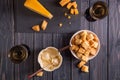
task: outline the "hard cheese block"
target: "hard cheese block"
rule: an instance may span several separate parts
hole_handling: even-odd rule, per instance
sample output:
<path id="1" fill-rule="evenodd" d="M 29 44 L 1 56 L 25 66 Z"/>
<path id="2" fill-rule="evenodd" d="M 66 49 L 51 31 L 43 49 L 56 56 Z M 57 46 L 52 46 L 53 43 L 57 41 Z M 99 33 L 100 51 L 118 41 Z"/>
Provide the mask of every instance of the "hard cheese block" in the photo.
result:
<path id="1" fill-rule="evenodd" d="M 53 16 L 41 3 L 37 0 L 26 0 L 24 4 L 24 6 L 33 11 L 37 13 L 42 15 L 43 16 L 49 18 L 50 20 Z"/>

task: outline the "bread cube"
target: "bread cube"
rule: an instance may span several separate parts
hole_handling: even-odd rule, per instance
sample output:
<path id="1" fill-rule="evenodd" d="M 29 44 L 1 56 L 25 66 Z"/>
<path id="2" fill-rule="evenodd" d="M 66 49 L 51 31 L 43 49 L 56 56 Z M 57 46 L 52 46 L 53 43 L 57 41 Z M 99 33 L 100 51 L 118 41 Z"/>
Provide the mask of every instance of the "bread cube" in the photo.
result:
<path id="1" fill-rule="evenodd" d="M 90 46 L 88 41 L 83 41 L 85 42 L 82 42 L 81 46 L 86 50 L 87 50 L 89 46 Z"/>
<path id="2" fill-rule="evenodd" d="M 87 33 L 87 31 L 83 31 L 80 35 L 82 39 L 82 40 L 86 41 Z"/>
<path id="3" fill-rule="evenodd" d="M 71 43 L 72 44 L 74 45 L 75 43 L 75 38 L 72 38 Z"/>
<path id="4" fill-rule="evenodd" d="M 72 45 L 70 48 L 70 50 L 77 52 L 79 49 L 79 47 L 75 45 Z"/>
<path id="5" fill-rule="evenodd" d="M 35 31 L 38 32 L 40 31 L 40 29 L 39 25 L 35 25 L 31 28 Z"/>
<path id="6" fill-rule="evenodd" d="M 83 65 L 81 69 L 81 71 L 85 72 L 89 72 L 89 67 L 84 65 Z"/>
<path id="7" fill-rule="evenodd" d="M 94 35 L 94 41 L 98 42 L 99 41 L 97 36 Z"/>
<path id="8" fill-rule="evenodd" d="M 80 60 L 83 55 L 82 53 L 81 53 L 77 52 L 76 55 Z"/>
<path id="9" fill-rule="evenodd" d="M 76 9 L 77 8 L 77 4 L 75 0 L 73 3 L 72 1 L 72 6 Z"/>
<path id="10" fill-rule="evenodd" d="M 70 12 L 73 16 L 74 13 L 74 9 L 70 9 Z"/>
<path id="11" fill-rule="evenodd" d="M 67 5 L 67 9 L 70 9 L 72 7 L 72 3 L 70 1 Z"/>
<path id="12" fill-rule="evenodd" d="M 98 42 L 93 42 L 95 43 L 91 45 L 92 47 L 97 48 L 98 48 Z"/>
<path id="13" fill-rule="evenodd" d="M 78 51 L 79 53 L 84 54 L 85 52 L 85 48 L 84 50 L 81 46 Z"/>
<path id="14" fill-rule="evenodd" d="M 82 61 L 88 62 L 88 57 L 83 55 L 81 58 Z"/>
<path id="15" fill-rule="evenodd" d="M 96 56 L 96 49 L 92 48 L 91 49 L 90 54 L 94 56 L 95 54 Z"/>
<path id="16" fill-rule="evenodd" d="M 44 19 L 41 26 L 42 30 L 46 30 L 48 24 L 49 23 L 45 20 Z"/>
<path id="17" fill-rule="evenodd" d="M 79 68 L 80 68 L 87 63 L 83 61 L 82 61 L 77 65 L 78 67 Z"/>
<path id="18" fill-rule="evenodd" d="M 89 40 L 89 42 L 90 46 L 94 44 L 94 40 Z"/>
<path id="19" fill-rule="evenodd" d="M 76 39 L 80 39 L 80 35 L 77 34 L 77 36 L 76 34 L 74 38 Z"/>
<path id="20" fill-rule="evenodd" d="M 43 76 L 43 71 L 41 71 L 37 73 L 36 76 L 40 77 Z"/>
<path id="21" fill-rule="evenodd" d="M 59 3 L 62 7 L 69 3 L 71 1 L 69 0 L 61 0 Z"/>
<path id="22" fill-rule="evenodd" d="M 74 9 L 74 11 L 75 13 L 73 14 L 78 15 L 79 13 L 78 9 Z"/>
<path id="23" fill-rule="evenodd" d="M 90 53 L 90 50 L 86 50 L 84 54 L 86 57 L 89 57 Z"/>
<path id="24" fill-rule="evenodd" d="M 80 45 L 82 42 L 82 40 L 80 39 L 76 39 L 75 42 L 76 45 Z"/>
<path id="25" fill-rule="evenodd" d="M 89 41 L 94 39 L 94 35 L 90 33 L 90 34 L 87 35 L 87 40 Z"/>

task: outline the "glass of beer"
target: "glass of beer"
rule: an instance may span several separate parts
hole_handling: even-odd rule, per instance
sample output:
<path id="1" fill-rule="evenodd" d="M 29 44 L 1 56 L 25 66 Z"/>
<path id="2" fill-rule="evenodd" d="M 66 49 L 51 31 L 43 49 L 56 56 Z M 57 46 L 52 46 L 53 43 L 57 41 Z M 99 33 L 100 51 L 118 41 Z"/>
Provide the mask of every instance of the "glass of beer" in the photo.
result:
<path id="1" fill-rule="evenodd" d="M 97 2 L 92 5 L 94 6 L 92 6 L 86 10 L 85 15 L 86 19 L 89 21 L 94 21 L 102 19 L 108 15 L 108 8 L 106 3 L 102 1 L 97 1 Z"/>
<path id="2" fill-rule="evenodd" d="M 13 47 L 12 47 L 9 52 L 8 55 L 8 56 L 12 62 L 18 64 L 24 61 L 28 58 L 29 50 L 28 46 L 24 45 L 17 45 Z"/>

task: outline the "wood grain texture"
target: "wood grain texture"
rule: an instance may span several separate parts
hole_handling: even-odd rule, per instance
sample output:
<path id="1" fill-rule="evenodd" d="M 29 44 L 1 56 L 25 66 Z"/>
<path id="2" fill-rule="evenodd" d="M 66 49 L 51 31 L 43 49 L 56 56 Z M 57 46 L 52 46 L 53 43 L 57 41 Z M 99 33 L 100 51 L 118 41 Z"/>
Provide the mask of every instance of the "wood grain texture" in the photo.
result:
<path id="1" fill-rule="evenodd" d="M 63 58 L 63 62 L 60 68 L 54 71 L 53 74 L 53 80 L 71 80 L 72 76 L 71 72 L 72 74 L 71 69 L 71 63 L 72 65 L 71 60 L 71 52 L 70 54 L 69 49 L 66 50 L 61 52 L 61 54 Z M 71 34 L 61 34 L 63 35 L 59 34 L 54 34 L 53 37 L 53 46 L 59 49 L 68 45 L 69 45 L 69 40 L 71 36 Z"/>
<path id="2" fill-rule="evenodd" d="M 109 49 L 108 64 L 108 71 L 109 69 L 108 73 L 109 71 L 108 75 L 108 77 L 109 75 L 108 80 L 120 80 L 120 15 L 119 17 L 120 13 L 120 12 L 117 11 L 119 11 L 118 6 L 120 6 L 120 1 L 118 0 L 112 1 L 114 0 L 109 0 L 109 13 L 110 11 L 109 16 Z"/>
<path id="3" fill-rule="evenodd" d="M 107 36 L 108 20 L 107 22 L 108 18 L 107 20 L 108 17 L 105 17 L 104 19 L 93 22 L 90 23 L 90 30 L 91 30 L 97 34 L 100 40 L 101 46 L 100 44 L 101 48 L 100 51 L 96 57 L 90 61 L 90 80 L 107 80 L 107 46 L 108 48 L 107 44 L 107 40 L 108 40 Z M 90 4 L 91 6 L 98 0 L 91 0 L 93 1 L 90 0 Z M 106 2 L 108 5 L 108 1 L 106 0 L 100 0 Z"/>
<path id="4" fill-rule="evenodd" d="M 5 1 L 0 0 L 0 46 L 1 44 L 0 49 L 0 80 L 14 80 L 14 64 L 8 59 L 8 55 L 7 55 L 9 51 L 9 50 L 14 44 L 14 27 L 13 12 L 13 5 L 12 7 L 13 3 L 13 0 L 3 0 Z"/>
<path id="5" fill-rule="evenodd" d="M 29 80 L 27 78 L 28 74 L 34 73 L 33 72 L 33 68 L 34 70 L 33 64 L 34 66 L 34 61 L 33 46 L 33 34 L 27 33 L 16 33 L 15 36 L 15 45 L 25 44 L 26 45 L 30 48 L 30 54 L 28 58 L 28 59 L 23 62 L 19 64 L 16 64 L 15 67 L 15 74 L 14 77 L 15 75 L 15 80 Z M 31 80 L 33 80 L 32 78 Z"/>

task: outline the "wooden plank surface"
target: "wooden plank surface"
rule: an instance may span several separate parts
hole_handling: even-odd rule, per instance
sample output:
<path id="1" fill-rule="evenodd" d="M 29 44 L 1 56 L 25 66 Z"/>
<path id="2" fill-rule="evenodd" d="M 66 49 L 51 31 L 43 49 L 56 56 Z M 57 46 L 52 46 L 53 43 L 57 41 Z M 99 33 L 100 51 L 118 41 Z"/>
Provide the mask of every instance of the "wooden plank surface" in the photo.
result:
<path id="1" fill-rule="evenodd" d="M 105 1 L 109 6 L 109 16 L 101 20 L 94 22 L 88 22 L 83 15 L 84 15 L 84 13 L 87 8 L 98 0 L 79 0 L 78 3 L 81 6 L 78 6 L 81 12 L 80 16 L 77 18 L 79 18 L 77 26 L 79 26 L 78 30 L 85 29 L 89 29 L 96 33 L 100 39 L 101 44 L 101 48 L 99 54 L 86 65 L 88 65 L 90 69 L 90 73 L 86 73 L 80 72 L 80 71 L 76 66 L 79 61 L 72 56 L 69 50 L 64 51 L 61 53 L 63 57 L 63 63 L 61 67 L 53 72 L 48 72 L 44 71 L 44 73 L 43 77 L 35 77 L 30 80 L 120 80 L 120 49 L 119 45 L 120 41 L 120 30 L 119 26 L 120 18 L 120 12 L 117 11 L 119 11 L 118 6 L 120 6 L 120 1 L 118 0 L 102 0 L 100 1 Z M 73 33 L 65 34 L 60 34 L 42 33 L 14 33 L 16 26 L 14 23 L 16 24 L 16 19 L 14 19 L 14 14 L 13 5 L 13 0 L 0 0 L 0 50 L 0 80 L 28 80 L 27 78 L 28 74 L 30 74 L 34 72 L 40 68 L 40 66 L 38 63 L 37 58 L 39 53 L 42 49 L 47 47 L 49 46 L 53 46 L 57 48 L 60 48 L 65 46 L 69 44 L 69 41 Z M 22 63 L 17 65 L 12 63 L 8 58 L 7 55 L 9 51 L 10 48 L 18 44 L 25 44 L 29 46 L 30 47 L 31 53 L 29 57 L 26 61 Z M 35 16 L 36 20 L 38 20 L 37 16 L 36 18 Z M 18 4 L 15 4 L 15 0 L 14 5 Z M 33 13 L 29 14 L 32 15 L 32 14 Z M 47 2 L 46 5 L 48 4 Z"/>
<path id="2" fill-rule="evenodd" d="M 108 62 L 108 77 L 109 75 L 108 80 L 120 80 L 120 15 L 119 17 L 120 13 L 120 12 L 117 11 L 119 11 L 118 6 L 120 6 L 120 1 L 118 0 L 112 1 L 114 0 L 109 0 L 109 13 L 110 11 L 109 16 L 109 46 L 108 51 L 109 49 Z"/>
<path id="3" fill-rule="evenodd" d="M 13 3 L 13 0 L 3 0 L 5 1 L 0 0 L 0 46 L 1 44 L 0 49 L 0 80 L 14 80 L 14 65 L 15 64 L 11 63 L 10 59 L 8 59 L 8 54 L 9 50 L 14 44 L 14 27 L 13 12 L 13 5 L 12 7 Z"/>
<path id="4" fill-rule="evenodd" d="M 24 44 L 28 46 L 30 50 L 30 53 L 28 59 L 21 63 L 20 64 L 16 64 L 15 67 L 15 74 L 14 77 L 15 75 L 15 80 L 28 80 L 27 77 L 28 79 L 28 74 L 29 74 L 33 73 L 34 67 L 34 61 L 33 46 L 33 34 L 27 33 L 16 33 L 15 36 L 15 45 L 17 45 Z M 31 80 L 33 80 L 32 78 Z"/>
<path id="5" fill-rule="evenodd" d="M 108 22 L 107 21 L 108 17 L 105 17 L 104 19 L 93 22 L 90 23 L 90 30 L 91 30 L 97 34 L 100 40 L 101 45 L 100 45 L 101 47 L 100 51 L 96 57 L 90 61 L 90 80 L 107 80 L 107 46 L 108 48 L 107 43 L 107 39 L 108 41 L 107 35 L 108 37 L 107 33 L 108 25 L 107 26 Z M 91 6 L 98 0 L 91 0 L 93 1 L 90 0 L 90 6 Z M 108 1 L 106 0 L 101 0 L 99 1 L 103 1 L 107 3 L 108 5 Z"/>
<path id="6" fill-rule="evenodd" d="M 71 54 L 69 50 L 69 49 L 66 50 L 61 52 L 61 54 L 63 58 L 63 62 L 60 68 L 59 69 L 54 71 L 53 74 L 53 80 L 71 80 L 72 76 L 71 72 L 72 74 L 71 69 L 72 69 L 71 66 L 72 62 L 71 64 Z M 63 35 L 59 34 L 54 34 L 53 37 L 53 46 L 59 49 L 69 45 L 69 41 L 71 36 L 71 34 L 61 34 Z"/>

